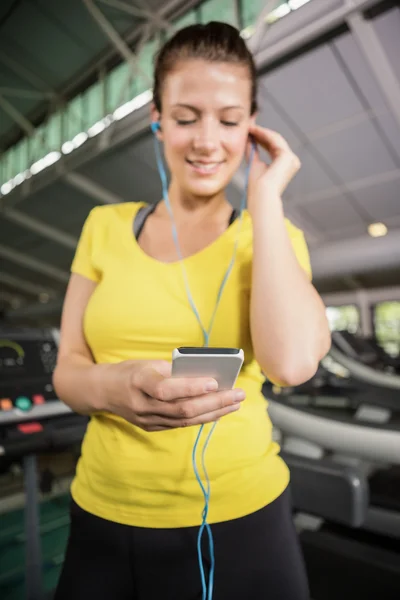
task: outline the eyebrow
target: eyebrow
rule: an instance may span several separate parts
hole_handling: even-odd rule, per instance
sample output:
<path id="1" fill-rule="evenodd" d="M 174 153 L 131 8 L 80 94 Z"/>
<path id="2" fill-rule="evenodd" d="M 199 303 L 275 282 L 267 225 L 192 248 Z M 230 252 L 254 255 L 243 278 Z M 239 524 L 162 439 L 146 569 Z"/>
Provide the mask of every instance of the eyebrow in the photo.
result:
<path id="1" fill-rule="evenodd" d="M 175 107 L 180 107 L 189 109 L 197 113 L 201 112 L 197 107 L 187 104 L 182 103 L 178 103 L 173 106 Z M 228 106 L 225 106 L 220 109 L 222 110 L 239 109 L 244 110 L 244 107 L 240 105 L 232 105 Z"/>

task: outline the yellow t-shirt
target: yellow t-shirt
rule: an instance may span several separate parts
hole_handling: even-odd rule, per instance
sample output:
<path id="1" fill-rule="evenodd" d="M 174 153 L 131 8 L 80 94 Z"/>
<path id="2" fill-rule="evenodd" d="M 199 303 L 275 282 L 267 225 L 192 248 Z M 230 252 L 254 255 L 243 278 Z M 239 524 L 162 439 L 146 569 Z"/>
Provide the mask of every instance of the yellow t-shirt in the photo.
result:
<path id="1" fill-rule="evenodd" d="M 71 270 L 98 283 L 85 311 L 84 332 L 96 363 L 114 363 L 130 359 L 157 359 L 170 360 L 173 349 L 180 346 L 203 346 L 202 333 L 187 299 L 180 263 L 165 264 L 152 258 L 141 249 L 132 233 L 134 216 L 143 203 L 124 203 L 97 207 L 92 210 L 85 223 Z M 91 417 L 72 487 L 73 498 L 84 509 L 100 517 L 119 523 L 143 527 L 163 528 L 200 525 L 204 499 L 192 468 L 192 450 L 199 427 L 182 428 L 157 432 L 147 432 L 112 414 L 100 413 Z M 244 213 L 236 261 L 223 293 L 210 338 L 210 346 L 241 347 L 246 358 L 236 385 L 246 391 L 247 397 L 239 410 L 222 418 L 217 425 L 206 451 L 206 465 L 211 485 L 211 493 L 208 522 L 221 522 L 250 514 L 271 502 L 283 492 L 289 481 L 289 470 L 278 455 L 279 447 L 272 440 L 272 427 L 267 412 L 267 403 L 261 392 L 263 377 L 253 354 L 249 323 L 252 251 L 252 228 L 249 213 Z M 209 323 L 220 284 L 231 258 L 238 228 L 238 219 L 213 244 L 184 260 L 193 297 L 205 327 Z M 287 220 L 287 229 L 300 264 L 310 273 L 309 257 L 303 233 Z M 200 449 L 211 425 L 206 425 Z"/>

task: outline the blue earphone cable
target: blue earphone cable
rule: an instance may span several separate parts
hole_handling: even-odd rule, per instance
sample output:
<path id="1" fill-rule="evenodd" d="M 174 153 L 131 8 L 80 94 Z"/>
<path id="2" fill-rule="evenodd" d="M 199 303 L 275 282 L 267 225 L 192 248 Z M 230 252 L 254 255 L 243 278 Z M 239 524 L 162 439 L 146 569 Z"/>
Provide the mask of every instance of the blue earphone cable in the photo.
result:
<path id="1" fill-rule="evenodd" d="M 184 265 L 172 209 L 169 198 L 167 178 L 156 133 L 160 126 L 158 122 L 150 125 L 154 135 L 156 159 L 162 186 L 163 196 L 171 219 L 173 236 L 182 272 L 187 295 L 189 302 L 203 334 L 204 346 L 209 346 L 209 339 L 223 290 L 226 284 L 235 262 L 243 218 L 243 212 L 246 204 L 249 176 L 255 149 L 254 141 L 252 144 L 248 163 L 246 168 L 245 181 L 245 187 L 241 203 L 237 235 L 231 260 L 220 285 L 215 306 L 210 321 L 208 330 L 204 329 L 198 310 L 191 294 L 187 273 Z M 218 422 L 214 422 L 208 434 L 202 450 L 202 467 L 206 483 L 205 487 L 203 483 L 197 466 L 196 455 L 199 443 L 204 429 L 204 425 L 200 426 L 192 452 L 192 462 L 195 475 L 204 497 L 204 507 L 202 513 L 202 521 L 198 535 L 197 548 L 202 587 L 202 600 L 212 600 L 215 565 L 213 538 L 211 528 L 207 521 L 210 497 L 210 483 L 205 464 L 205 453 L 211 437 Z M 205 574 L 201 545 L 204 529 L 208 533 L 210 560 L 211 564 L 208 583 L 208 589 Z"/>

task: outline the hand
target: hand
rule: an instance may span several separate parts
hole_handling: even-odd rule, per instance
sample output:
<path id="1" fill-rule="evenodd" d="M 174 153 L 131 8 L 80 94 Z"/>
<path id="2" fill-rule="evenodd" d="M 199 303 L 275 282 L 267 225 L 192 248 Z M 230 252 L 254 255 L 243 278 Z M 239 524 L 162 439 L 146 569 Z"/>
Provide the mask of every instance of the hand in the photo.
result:
<path id="1" fill-rule="evenodd" d="M 163 361 L 135 361 L 128 363 L 124 368 L 125 376 L 124 389 L 119 391 L 110 408 L 114 412 L 140 428 L 150 432 L 202 424 L 215 421 L 226 415 L 239 409 L 241 401 L 245 398 L 244 392 L 238 389 L 221 391 L 217 391 L 217 382 L 211 378 L 171 378 L 171 364 Z M 211 389 L 206 388 L 208 383 Z"/>
<path id="2" fill-rule="evenodd" d="M 249 198 L 260 193 L 265 197 L 265 193 L 271 194 L 275 194 L 281 197 L 288 184 L 300 168 L 301 164 L 299 159 L 293 152 L 284 138 L 278 133 L 259 126 L 255 125 L 250 128 L 249 132 L 253 137 L 256 143 L 266 150 L 271 155 L 271 164 L 269 165 L 262 161 L 257 150 L 254 154 L 253 162 L 250 173 L 249 188 Z M 250 150 L 250 141 L 247 149 Z"/>

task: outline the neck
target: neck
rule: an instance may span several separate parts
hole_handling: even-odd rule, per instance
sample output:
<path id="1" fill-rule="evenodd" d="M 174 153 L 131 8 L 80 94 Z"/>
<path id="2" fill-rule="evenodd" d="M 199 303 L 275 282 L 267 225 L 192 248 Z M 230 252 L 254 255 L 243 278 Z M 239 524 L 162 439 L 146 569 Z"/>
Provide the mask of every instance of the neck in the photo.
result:
<path id="1" fill-rule="evenodd" d="M 232 208 L 223 191 L 213 196 L 207 197 L 200 197 L 188 194 L 181 189 L 177 184 L 172 181 L 169 188 L 168 193 L 170 202 L 176 222 L 185 222 L 189 220 L 198 222 L 203 221 L 214 221 L 225 220 L 227 216 L 231 214 Z M 164 200 L 160 207 L 163 213 L 168 213 Z"/>

